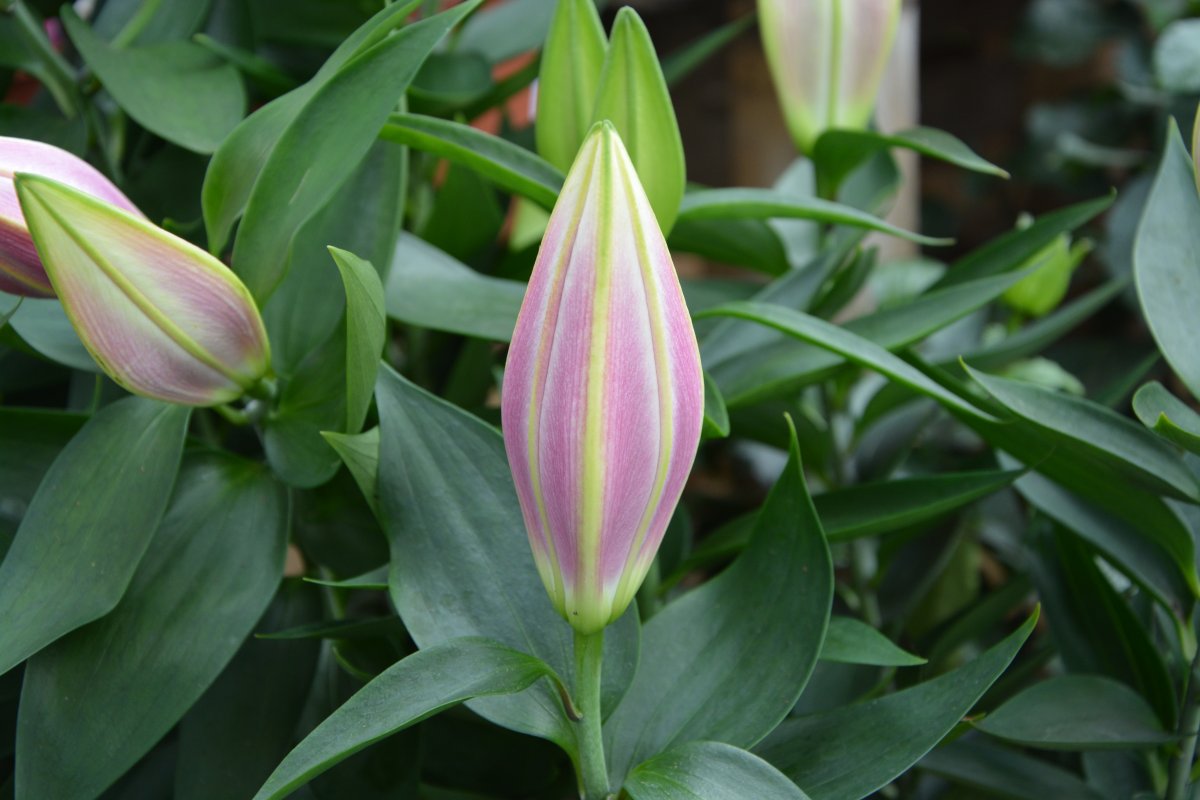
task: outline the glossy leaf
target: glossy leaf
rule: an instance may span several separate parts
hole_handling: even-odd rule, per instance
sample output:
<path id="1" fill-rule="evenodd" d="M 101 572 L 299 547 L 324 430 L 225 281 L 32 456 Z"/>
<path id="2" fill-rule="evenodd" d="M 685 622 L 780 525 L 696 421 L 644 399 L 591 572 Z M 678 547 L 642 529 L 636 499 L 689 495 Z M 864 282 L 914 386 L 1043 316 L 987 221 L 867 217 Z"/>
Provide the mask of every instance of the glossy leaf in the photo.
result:
<path id="1" fill-rule="evenodd" d="M 1174 613 L 1181 616 L 1192 601 L 1191 583 L 1194 579 L 1194 572 L 1181 568 L 1168 551 L 1142 532 L 1139 527 L 1101 509 L 1036 473 L 1023 475 L 1015 484 L 1015 488 L 1028 502 L 1096 547 L 1117 568 L 1128 575 L 1141 587 Z"/>
<path id="2" fill-rule="evenodd" d="M 956 783 L 1016 800 L 1044 800 L 1051 797 L 1057 800 L 1102 800 L 1102 796 L 1088 786 L 1082 779 L 1062 768 L 1011 749 L 993 744 L 978 736 L 968 739 L 960 739 L 931 751 L 920 763 L 920 769 L 933 773 Z"/>
<path id="3" fill-rule="evenodd" d="M 281 578 L 289 524 L 287 492 L 259 465 L 214 455 L 188 461 L 180 471 L 179 488 L 125 595 L 109 615 L 64 637 L 36 655 L 26 667 L 17 737 L 17 782 L 26 797 L 95 797 L 151 749 L 176 723 L 220 673 L 267 606 Z"/>
<path id="4" fill-rule="evenodd" d="M 294 748 L 254 796 L 256 800 L 282 798 L 321 773 L 365 747 L 441 711 L 475 697 L 520 693 L 542 677 L 555 677 L 553 672 L 543 661 L 481 637 L 451 640 L 422 650 L 398 662 L 358 691 Z"/>
<path id="5" fill-rule="evenodd" d="M 686 169 L 682 142 L 671 99 L 654 46 L 642 20 L 631 7 L 625 6 L 618 11 L 611 33 L 609 47 L 599 80 L 594 109 L 591 118 L 593 122 L 608 120 L 613 123 L 629 155 L 664 234 L 669 234 L 678 215 L 686 177 Z"/>
<path id="6" fill-rule="evenodd" d="M 908 150 L 976 172 L 1004 178 L 1010 177 L 1006 171 L 982 158 L 956 137 L 944 131 L 926 127 L 919 127 L 892 134 L 869 130 L 839 129 L 826 130 L 816 141 L 813 159 L 818 168 L 818 180 L 822 188 L 821 196 L 836 197 L 836 190 L 850 173 L 872 155 L 884 149 L 893 148 Z"/>
<path id="7" fill-rule="evenodd" d="M 473 0 L 405 28 L 350 60 L 334 77 L 316 91 L 279 138 L 266 161 L 250 195 L 234 249 L 232 265 L 261 304 L 283 277 L 292 240 L 299 227 L 324 205 L 367 152 L 423 60 L 450 29 L 479 4 Z"/>
<path id="8" fill-rule="evenodd" d="M 121 599 L 161 519 L 175 481 L 190 409 L 131 397 L 109 406 L 97 413 L 54 460 L 29 507 L 0 570 L 0 616 L 8 622 L 0 628 L 0 675 L 63 635 L 110 612 Z"/>
<path id="9" fill-rule="evenodd" d="M 313 681 L 320 647 L 319 640 L 266 641 L 251 637 L 180 723 L 178 760 L 175 777 L 176 800 L 208 800 L 223 793 L 233 797 L 251 797 L 294 744 L 297 726 Z M 254 630 L 280 630 L 315 620 L 323 613 L 318 590 L 295 581 L 286 581 Z"/>
<path id="10" fill-rule="evenodd" d="M 703 438 L 723 438 L 728 436 L 730 432 L 730 421 L 724 399 L 719 389 L 708 373 L 704 373 L 704 417 Z"/>
<path id="11" fill-rule="evenodd" d="M 759 302 L 738 302 L 723 305 L 700 313 L 696 317 L 726 316 L 747 320 L 771 327 L 790 335 L 843 356 L 847 360 L 876 371 L 940 402 L 945 406 L 973 416 L 987 416 L 882 347 L 843 328 L 796 310 Z"/>
<path id="12" fill-rule="evenodd" d="M 742 267 L 774 276 L 783 275 L 790 269 L 787 254 L 779 237 L 768 222 L 756 219 L 709 219 L 701 220 L 679 219 L 673 227 L 668 242 L 672 250 L 693 253 L 720 263 Z"/>
<path id="13" fill-rule="evenodd" d="M 1069 232 L 1087 223 L 1112 205 L 1115 195 L 1109 195 L 1048 213 L 1038 218 L 1029 227 L 1016 229 L 991 241 L 954 263 L 934 288 L 940 288 L 1009 271 L 1023 265 L 1063 233 Z"/>
<path id="14" fill-rule="evenodd" d="M 1008 666 L 1036 624 L 1036 613 L 1012 634 L 967 665 L 916 686 L 868 701 L 785 721 L 755 750 L 806 790 L 814 800 L 859 800 L 899 777 L 946 736 Z"/>
<path id="15" fill-rule="evenodd" d="M 322 431 L 321 435 L 338 454 L 346 465 L 372 511 L 378 516 L 379 512 L 379 503 L 377 482 L 379 455 L 380 431 L 377 426 L 357 434 Z"/>
<path id="16" fill-rule="evenodd" d="M 100 373 L 100 368 L 82 343 L 66 315 L 60 302 L 56 299 L 25 298 L 15 312 L 9 322 L 10 327 L 33 350 L 50 360 L 76 370 Z"/>
<path id="17" fill-rule="evenodd" d="M 212 153 L 240 121 L 245 112 L 246 98 L 238 71 L 195 43 L 178 41 L 138 48 L 118 49 L 101 39 L 79 17 L 72 8 L 65 8 L 60 17 L 72 41 L 86 62 L 120 106 L 138 123 L 167 140 L 202 154 Z"/>
<path id="18" fill-rule="evenodd" d="M 347 415 L 345 432 L 357 433 L 361 428 L 371 402 L 377 370 L 386 335 L 386 321 L 383 286 L 378 273 L 370 263 L 344 250 L 330 247 L 330 252 L 341 274 L 346 294 L 346 395 Z"/>
<path id="19" fill-rule="evenodd" d="M 408 233 L 401 233 L 397 242 L 394 260 L 386 284 L 386 309 L 389 317 L 407 323 L 497 341 L 509 341 L 526 288 L 524 283 L 480 274 L 432 245 Z"/>
<path id="20" fill-rule="evenodd" d="M 741 800 L 752 797 L 758 800 L 808 800 L 807 795 L 769 764 L 751 753 L 723 743 L 698 741 L 684 744 L 657 755 L 635 768 L 627 778 L 621 789 L 634 800 Z"/>
<path id="21" fill-rule="evenodd" d="M 1134 273 L 1140 302 L 1148 324 L 1157 344 L 1170 365 L 1194 396 L 1200 397 L 1200 358 L 1196 353 L 1192 315 L 1200 300 L 1200 268 L 1196 257 L 1200 250 L 1200 233 L 1189 221 L 1200 217 L 1200 203 L 1192 161 L 1173 118 L 1170 122 L 1163 157 L 1152 189 L 1146 203 L 1134 246 Z"/>
<path id="22" fill-rule="evenodd" d="M 1132 403 L 1135 414 L 1145 426 L 1164 438 L 1194 453 L 1200 452 L 1200 414 L 1168 391 L 1159 382 L 1155 381 L 1142 386 L 1134 396 Z"/>
<path id="23" fill-rule="evenodd" d="M 233 225 L 244 212 L 258 178 L 280 138 L 319 88 L 329 82 L 350 59 L 376 44 L 394 28 L 404 23 L 405 19 L 419 4 L 421 0 L 410 0 L 406 3 L 394 3 L 385 7 L 340 44 L 313 78 L 305 84 L 265 105 L 241 123 L 224 141 L 214 155 L 206 173 L 202 193 L 203 214 L 211 253 L 223 252 Z"/>
<path id="24" fill-rule="evenodd" d="M 1052 439 L 1070 443 L 1081 451 L 1112 466 L 1143 487 L 1183 499 L 1200 498 L 1200 486 L 1174 449 L 1129 419 L 1090 401 L 1045 389 L 1028 383 L 1000 378 L 973 370 L 967 367 L 968 374 L 1013 413 L 1030 422 Z"/>
<path id="25" fill-rule="evenodd" d="M 835 615 L 830 618 L 830 623 L 822 647 L 820 658 L 825 661 L 849 664 L 863 664 L 879 666 L 913 666 L 926 663 L 926 659 L 911 654 L 899 647 L 873 627 L 855 618 Z"/>
<path id="26" fill-rule="evenodd" d="M 679 210 L 679 219 L 690 221 L 718 219 L 766 219 L 779 218 L 813 220 L 818 222 L 862 228 L 882 232 L 924 245 L 949 245 L 953 240 L 926 236 L 901 229 L 851 206 L 814 198 L 801 199 L 791 194 L 771 189 L 729 188 L 692 191 L 684 197 Z"/>
<path id="27" fill-rule="evenodd" d="M 788 466 L 766 500 L 745 553 L 724 573 L 668 605 L 649 620 L 644 629 L 641 660 L 629 691 L 604 727 L 612 783 L 618 784 L 632 766 L 670 746 L 708 738 L 747 748 L 765 736 L 789 711 L 801 693 L 816 662 L 826 630 L 833 589 L 832 565 L 825 539 L 805 485 L 799 451 L 793 434 Z"/>
<path id="28" fill-rule="evenodd" d="M 569 169 L 593 121 L 592 112 L 594 108 L 608 44 L 594 0 L 558 0 L 542 54 L 537 90 L 536 139 L 539 155 L 564 173 Z"/>
<path id="29" fill-rule="evenodd" d="M 513 143 L 463 124 L 415 114 L 392 114 L 379 134 L 381 138 L 406 145 L 468 167 L 503 189 L 531 200 L 547 210 L 553 207 L 564 178 L 559 170 L 533 153 Z"/>
<path id="30" fill-rule="evenodd" d="M 1071 750 L 1108 749 L 1149 749 L 1169 742 L 1177 737 L 1164 731 L 1155 713 L 1143 698 L 1126 685 L 1108 678 L 1086 675 L 1064 675 L 1035 683 L 975 723 L 976 727 L 992 736 L 1035 748 Z"/>
<path id="31" fill-rule="evenodd" d="M 536 571 L 499 432 L 469 414 L 421 390 L 386 367 L 381 370 L 375 393 L 380 415 L 379 491 L 383 525 L 393 553 L 389 581 L 391 598 L 418 646 L 428 647 L 464 636 L 486 635 L 543 659 L 565 680 L 573 680 L 572 631 L 552 607 Z M 473 702 L 471 708 L 501 726 L 546 738 L 570 749 L 575 737 L 563 717 L 558 696 L 546 685 L 519 696 Z M 606 630 L 603 699 L 605 709 L 611 709 L 624 691 L 637 662 L 638 622 L 631 612 Z"/>
<path id="32" fill-rule="evenodd" d="M 890 307 L 847 321 L 842 328 L 887 350 L 895 350 L 918 342 L 992 301 L 1021 279 L 1022 273 L 1008 273 L 921 294 L 906 303 Z M 738 356 L 709 366 L 733 406 L 740 406 L 790 391 L 845 363 L 840 354 L 794 341 L 785 340 L 772 346 L 764 346 Z"/>

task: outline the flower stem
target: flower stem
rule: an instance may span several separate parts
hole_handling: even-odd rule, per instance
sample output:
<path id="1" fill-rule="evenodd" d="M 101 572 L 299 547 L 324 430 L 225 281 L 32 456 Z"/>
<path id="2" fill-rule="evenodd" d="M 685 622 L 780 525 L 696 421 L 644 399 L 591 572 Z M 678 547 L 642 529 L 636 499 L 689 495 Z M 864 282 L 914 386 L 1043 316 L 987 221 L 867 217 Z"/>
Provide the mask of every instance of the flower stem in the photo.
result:
<path id="1" fill-rule="evenodd" d="M 575 631 L 576 678 L 575 695 L 582 717 L 576 724 L 580 794 L 582 800 L 605 800 L 609 795 L 608 779 L 602 732 L 601 707 L 600 703 L 601 685 L 603 630 L 593 634 L 585 634 Z"/>
<path id="2" fill-rule="evenodd" d="M 1181 736 L 1178 752 L 1172 760 L 1169 769 L 1169 780 L 1166 795 L 1167 800 L 1184 800 L 1197 745 L 1198 731 L 1200 727 L 1200 650 L 1190 665 L 1184 702 L 1177 729 Z"/>

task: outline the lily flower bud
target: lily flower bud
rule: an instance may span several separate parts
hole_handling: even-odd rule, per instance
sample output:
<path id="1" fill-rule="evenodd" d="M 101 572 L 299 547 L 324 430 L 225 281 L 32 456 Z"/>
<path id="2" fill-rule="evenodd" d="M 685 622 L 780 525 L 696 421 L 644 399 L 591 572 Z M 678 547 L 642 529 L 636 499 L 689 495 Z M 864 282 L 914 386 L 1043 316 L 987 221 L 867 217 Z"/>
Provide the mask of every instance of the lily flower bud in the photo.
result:
<path id="1" fill-rule="evenodd" d="M 791 135 L 800 149 L 810 154 L 820 133 L 833 128 L 862 129 L 868 124 L 898 25 L 902 0 L 758 0 L 761 34 L 767 58 Z"/>
<path id="2" fill-rule="evenodd" d="M 15 182 L 20 204 L 45 270 L 79 338 L 105 372 L 120 385 L 136 394 L 179 404 L 202 406 L 221 404 L 257 390 L 270 369 L 268 341 L 261 317 L 246 287 L 225 265 L 199 248 L 126 211 L 45 177 L 18 173 Z"/>
<path id="3" fill-rule="evenodd" d="M 698 446 L 703 418 L 703 380 L 695 333 L 663 234 L 616 128 L 606 121 L 594 125 L 574 162 L 551 217 L 519 315 L 504 374 L 502 414 L 505 443 L 535 561 L 555 608 L 582 634 L 595 633 L 622 615 L 647 573 L 684 486 Z"/>
<path id="4" fill-rule="evenodd" d="M 42 142 L 0 136 L 0 291 L 16 295 L 34 297 L 52 297 L 54 293 L 31 238 L 17 198 L 13 177 L 17 172 L 41 175 L 59 181 L 140 216 L 141 212 L 113 184 L 91 165 L 69 152 Z"/>

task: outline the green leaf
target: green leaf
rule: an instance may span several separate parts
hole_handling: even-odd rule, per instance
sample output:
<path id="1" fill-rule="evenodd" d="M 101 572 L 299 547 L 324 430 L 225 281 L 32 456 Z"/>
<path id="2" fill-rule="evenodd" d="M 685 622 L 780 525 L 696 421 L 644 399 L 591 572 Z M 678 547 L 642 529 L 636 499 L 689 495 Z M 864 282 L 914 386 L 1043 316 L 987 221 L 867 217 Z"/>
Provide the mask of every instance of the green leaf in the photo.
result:
<path id="1" fill-rule="evenodd" d="M 862 664 L 880 666 L 913 666 L 926 663 L 926 659 L 911 654 L 899 647 L 876 629 L 857 619 L 844 616 L 832 616 L 822 647 L 820 658 L 824 661 L 851 664 Z"/>
<path id="2" fill-rule="evenodd" d="M 642 20 L 631 7 L 624 6 L 617 12 L 591 118 L 593 122 L 608 120 L 612 122 L 627 150 L 663 233 L 669 234 L 679 213 L 686 177 L 686 167 L 681 137 L 672 102 L 652 40 Z"/>
<path id="3" fill-rule="evenodd" d="M 895 350 L 922 340 L 990 302 L 1023 278 L 1023 273 L 1007 273 L 922 294 L 901 305 L 888 307 L 845 323 L 842 328 L 887 350 Z M 709 363 L 709 367 L 733 406 L 741 406 L 788 392 L 845 363 L 839 354 L 784 338 L 773 346 L 759 347 L 736 358 Z"/>
<path id="4" fill-rule="evenodd" d="M 331 247 L 329 250 L 341 274 L 346 294 L 346 378 L 347 412 L 345 432 L 356 433 L 360 431 L 371 402 L 377 371 L 385 340 L 387 321 L 384 306 L 384 290 L 379 275 L 372 264 L 346 251 Z"/>
<path id="5" fill-rule="evenodd" d="M 835 542 L 895 531 L 939 516 L 995 492 L 1012 482 L 1022 471 L 1017 470 L 950 473 L 925 477 L 904 478 L 845 487 L 814 496 L 813 500 L 828 541 Z M 754 513 L 738 518 L 703 539 L 683 563 L 664 579 L 664 585 L 672 585 L 692 571 L 729 559 L 743 550 L 749 541 Z"/>
<path id="6" fill-rule="evenodd" d="M 717 262 L 750 269 L 773 276 L 784 275 L 790 268 L 787 254 L 779 237 L 768 222 L 756 219 L 678 219 L 671 232 L 668 242 L 671 250 L 693 253 Z"/>
<path id="7" fill-rule="evenodd" d="M 841 541 L 893 531 L 940 516 L 998 491 L 1024 474 L 1024 470 L 988 471 L 948 473 L 920 477 L 902 478 L 843 487 L 815 496 L 814 502 L 830 541 Z"/>
<path id="8" fill-rule="evenodd" d="M 536 139 L 538 154 L 564 173 L 569 169 L 591 126 L 598 89 L 607 51 L 608 43 L 593 0 L 558 0 L 543 49 L 537 89 Z"/>
<path id="9" fill-rule="evenodd" d="M 1182 569 L 1172 557 L 1172 553 L 1153 538 L 1145 535 L 1137 526 L 1110 514 L 1036 473 L 1029 473 L 1016 481 L 1015 488 L 1031 504 L 1097 548 L 1113 566 L 1126 574 L 1166 608 L 1179 616 L 1194 600 L 1190 587 L 1195 575 L 1190 570 Z"/>
<path id="10" fill-rule="evenodd" d="M 696 314 L 697 319 L 718 316 L 726 316 L 752 321 L 772 328 L 843 356 L 847 360 L 878 372 L 896 381 L 937 400 L 945 406 L 973 416 L 987 416 L 916 369 L 873 342 L 836 325 L 789 308 L 758 302 L 734 302 Z"/>
<path id="11" fill-rule="evenodd" d="M 813 800 L 857 800 L 871 794 L 906 771 L 945 737 L 1009 665 L 1037 622 L 1036 612 L 1018 630 L 965 666 L 911 688 L 869 701 L 784 721 L 755 751 L 808 791 Z"/>
<path id="12" fill-rule="evenodd" d="M 747 751 L 718 742 L 698 741 L 686 743 L 657 755 L 634 768 L 621 788 L 634 800 L 743 800 L 748 797 L 757 800 L 808 800 L 807 795 L 769 764 Z"/>
<path id="13" fill-rule="evenodd" d="M 709 374 L 704 372 L 704 409 L 703 438 L 726 438 L 730 432 L 730 422 L 724 399 L 719 389 Z"/>
<path id="14" fill-rule="evenodd" d="M 1172 118 L 1160 167 L 1145 207 L 1134 245 L 1134 273 L 1140 302 L 1152 334 L 1169 364 L 1195 397 L 1200 397 L 1200 358 L 1196 351 L 1192 316 L 1200 301 L 1200 233 L 1190 222 L 1200 217 L 1200 203 L 1191 159 L 1176 124 Z"/>
<path id="15" fill-rule="evenodd" d="M 346 465 L 372 511 L 378 517 L 379 511 L 378 484 L 377 480 L 379 456 L 380 430 L 378 426 L 357 434 L 348 434 L 330 431 L 322 431 L 321 435 L 337 453 Z"/>
<path id="16" fill-rule="evenodd" d="M 9 320 L 10 327 L 35 351 L 50 360 L 71 368 L 87 372 L 100 373 L 100 368 L 83 345 L 57 299 L 25 298 Z"/>
<path id="17" fill-rule="evenodd" d="M 302 226 L 294 238 L 286 276 L 262 311 L 271 346 L 272 363 L 276 374 L 282 377 L 292 376 L 304 358 L 326 343 L 338 328 L 345 328 L 344 286 L 338 271 L 330 267 L 330 246 L 351 252 L 372 263 L 385 266 L 390 263 L 403 212 L 402 194 L 405 189 L 407 154 L 404 148 L 387 142 L 376 142 L 364 160 L 328 203 Z"/>
<path id="18" fill-rule="evenodd" d="M 219 675 L 268 604 L 281 579 L 289 525 L 287 492 L 261 466 L 223 456 L 203 456 L 186 462 L 180 472 L 179 488 L 127 591 L 110 614 L 56 641 L 31 659 L 26 667 L 17 735 L 17 781 L 29 797 L 94 798 L 135 763 L 167 733 Z"/>
<path id="19" fill-rule="evenodd" d="M 509 341 L 526 289 L 525 283 L 480 274 L 437 248 L 409 233 L 402 232 L 397 242 L 395 256 L 386 284 L 386 309 L 389 317 L 407 323 L 497 341 Z"/>
<path id="20" fill-rule="evenodd" d="M 1193 94 L 1200 90 L 1200 23 L 1193 19 L 1178 19 L 1163 29 L 1154 47 L 1153 58 L 1154 73 L 1159 85 L 1169 92 L 1180 94 Z"/>
<path id="21" fill-rule="evenodd" d="M 976 723 L 977 728 L 997 738 L 1036 748 L 1069 750 L 1116 749 L 1150 749 L 1174 740 L 1175 736 L 1164 731 L 1154 711 L 1143 698 L 1126 685 L 1105 677 L 1086 675 L 1064 675 L 1038 682 L 1024 690 Z"/>
<path id="22" fill-rule="evenodd" d="M 251 637 L 181 722 L 175 784 L 175 800 L 209 800 L 219 796 L 250 798 L 294 744 L 297 726 L 311 688 L 321 645 L 318 640 L 264 641 Z M 322 612 L 320 592 L 297 581 L 286 581 L 255 629 L 275 630 L 291 627 L 319 618 Z"/>
<path id="23" fill-rule="evenodd" d="M 408 98 L 412 106 L 428 113 L 450 115 L 467 107 L 483 98 L 494 88 L 491 66 L 480 54 L 467 52 L 441 53 L 434 52 L 426 59 L 408 91 Z"/>
<path id="24" fill-rule="evenodd" d="M 500 433 L 469 414 L 421 390 L 386 367 L 380 371 L 376 392 L 381 431 L 379 486 L 383 526 L 393 552 L 389 580 L 392 600 L 418 646 L 428 647 L 462 636 L 485 635 L 541 658 L 569 681 L 574 669 L 572 629 L 554 610 L 536 571 Z M 558 696 L 545 686 L 518 696 L 474 702 L 471 707 L 486 718 L 505 727 L 546 738 L 572 751 L 575 737 L 562 713 Z M 628 613 L 606 630 L 602 698 L 605 709 L 614 707 L 627 686 L 638 659 L 638 625 L 635 613 Z"/>
<path id="25" fill-rule="evenodd" d="M 522 692 L 543 676 L 558 681 L 552 669 L 536 658 L 483 638 L 460 638 L 426 648 L 398 662 L 359 690 L 292 750 L 254 797 L 258 800 L 282 798 L 341 761 L 372 744 L 437 713 L 472 698 Z"/>
<path id="26" fill-rule="evenodd" d="M 1149 490 L 1183 499 L 1200 499 L 1200 485 L 1173 448 L 1129 419 L 1093 402 L 1049 390 L 1027 383 L 995 377 L 966 367 L 968 374 L 1009 410 L 1031 423 L 1051 441 L 1060 441 L 1122 473 L 1130 480 Z"/>
<path id="27" fill-rule="evenodd" d="M 553 208 L 564 179 L 561 172 L 535 154 L 513 143 L 463 124 L 415 114 L 391 114 L 379 135 L 383 139 L 410 146 L 417 150 L 438 156 L 471 169 L 505 190 L 524 197 L 547 209 Z"/>
<path id="28" fill-rule="evenodd" d="M 324 580 L 312 578 L 303 578 L 307 582 L 337 588 L 376 590 L 384 590 L 388 589 L 387 578 L 390 566 L 385 565 L 358 576 L 344 580 L 337 581 L 333 580 Z M 377 432 L 377 428 L 371 430 Z"/>
<path id="29" fill-rule="evenodd" d="M 945 131 L 926 127 L 919 127 L 893 134 L 886 134 L 869 130 L 835 129 L 825 131 L 816 141 L 813 159 L 818 168 L 818 178 L 821 196 L 833 197 L 846 177 L 868 158 L 881 150 L 892 148 L 905 149 L 976 172 L 1007 178 L 1010 174 L 981 157 L 960 140 Z"/>
<path id="30" fill-rule="evenodd" d="M 753 27 L 757 18 L 756 13 L 748 13 L 717 28 L 677 50 L 662 59 L 662 72 L 668 85 L 673 86 L 688 77 L 692 72 L 734 41 L 743 33 Z"/>
<path id="31" fill-rule="evenodd" d="M 213 153 L 239 122 L 245 113 L 246 97 L 238 71 L 197 44 L 180 41 L 120 50 L 103 41 L 78 17 L 73 8 L 63 7 L 60 17 L 72 41 L 86 62 L 120 106 L 139 124 L 165 139 L 202 154 Z"/>
<path id="32" fill-rule="evenodd" d="M 137 398 L 127 398 L 100 410 L 56 457 L 28 508 L 0 570 L 0 617 L 7 621 L 0 629 L 0 675 L 65 634 L 110 612 L 119 602 L 160 521 L 176 479 L 190 409 Z"/>
<path id="33" fill-rule="evenodd" d="M 1200 414 L 1173 395 L 1156 380 L 1141 387 L 1134 396 L 1132 404 L 1135 413 L 1143 424 L 1165 439 L 1194 453 L 1200 453 Z"/>
<path id="34" fill-rule="evenodd" d="M 453 26 L 479 4 L 472 0 L 433 17 L 408 26 L 348 61 L 328 82 L 318 88 L 275 143 L 250 194 L 233 253 L 233 267 L 261 303 L 282 280 L 294 235 L 304 222 L 321 208 L 367 153 L 395 105 L 427 55 Z"/>
<path id="35" fill-rule="evenodd" d="M 920 768 L 962 785 L 1014 800 L 1102 800 L 1101 796 L 1074 774 L 1044 761 L 991 743 L 980 737 L 958 740 L 931 751 L 919 764 Z"/>
<path id="36" fill-rule="evenodd" d="M 1026 228 L 1015 229 L 991 241 L 954 263 L 934 288 L 940 288 L 1013 270 L 1026 263 L 1063 233 L 1070 232 L 1091 220 L 1111 206 L 1116 193 L 1081 203 L 1043 215 Z"/>
<path id="37" fill-rule="evenodd" d="M 728 570 L 666 606 L 649 620 L 644 629 L 641 659 L 631 687 L 604 727 L 612 783 L 617 785 L 633 766 L 671 746 L 707 738 L 746 748 L 761 740 L 791 710 L 815 666 L 827 625 L 833 590 L 832 566 L 828 548 L 805 484 L 798 446 L 793 430 L 789 462 L 761 510 L 748 548 Z"/>
<path id="38" fill-rule="evenodd" d="M 299 488 L 313 488 L 326 482 L 336 473 L 339 463 L 338 455 L 321 436 L 323 431 L 336 430 L 345 424 L 347 417 L 347 397 L 344 384 L 338 380 L 330 380 L 330 376 L 345 373 L 347 346 L 345 329 L 341 328 L 320 347 L 303 360 L 294 373 L 282 386 L 278 408 L 266 420 L 263 427 L 263 445 L 269 462 L 280 478 L 290 485 Z"/>
<path id="39" fill-rule="evenodd" d="M 465 25 L 457 41 L 457 49 L 480 53 L 493 63 L 500 62 L 541 46 L 546 37 L 552 18 L 554 4 L 543 0 L 512 0 L 499 5 L 490 5 L 471 17 Z"/>
<path id="40" fill-rule="evenodd" d="M 241 123 L 222 143 L 209 165 L 202 192 L 202 206 L 210 251 L 218 254 L 223 251 L 233 225 L 244 212 L 264 166 L 284 132 L 290 127 L 316 91 L 331 80 L 349 60 L 379 42 L 393 29 L 403 24 L 407 16 L 420 4 L 420 0 L 411 0 L 406 3 L 394 3 L 385 7 L 341 43 L 309 82 L 262 107 Z"/>
<path id="41" fill-rule="evenodd" d="M 14 513 L 18 521 L 35 494 L 45 474 L 61 451 L 85 423 L 86 418 L 78 415 L 58 412 L 9 408 L 0 408 L 0 518 Z"/>
<path id="42" fill-rule="evenodd" d="M 693 190 L 685 196 L 679 209 L 679 219 L 691 221 L 718 219 L 801 219 L 878 231 L 925 245 L 945 245 L 953 242 L 949 239 L 930 237 L 904 230 L 851 206 L 815 198 L 800 198 L 792 194 L 770 189 L 740 188 Z"/>

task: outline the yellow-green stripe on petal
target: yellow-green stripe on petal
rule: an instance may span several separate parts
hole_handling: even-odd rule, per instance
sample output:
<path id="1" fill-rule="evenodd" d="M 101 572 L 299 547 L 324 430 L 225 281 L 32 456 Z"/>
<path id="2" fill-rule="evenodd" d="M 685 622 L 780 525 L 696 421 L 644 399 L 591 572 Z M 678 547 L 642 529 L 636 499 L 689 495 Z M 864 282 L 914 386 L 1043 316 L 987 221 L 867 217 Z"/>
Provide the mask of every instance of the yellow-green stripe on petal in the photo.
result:
<path id="1" fill-rule="evenodd" d="M 213 405 L 234 400 L 255 387 L 268 373 L 270 358 L 266 334 L 258 310 L 244 285 L 226 266 L 201 249 L 124 210 L 46 177 L 17 173 L 14 181 L 22 210 L 45 271 L 79 337 L 100 366 L 116 382 L 135 394 L 187 405 Z"/>
<path id="2" fill-rule="evenodd" d="M 577 630 L 590 634 L 623 614 L 649 567 L 684 487 L 698 445 L 703 416 L 703 383 L 695 334 L 663 234 L 616 128 L 605 120 L 592 128 L 570 171 L 542 242 L 508 355 L 502 398 L 504 438 L 535 559 L 554 605 Z"/>
<path id="3" fill-rule="evenodd" d="M 832 128 L 862 129 L 868 124 L 895 36 L 901 8 L 901 0 L 758 0 L 761 36 L 767 59 L 788 126 L 798 148 L 810 154 L 820 133 Z"/>

